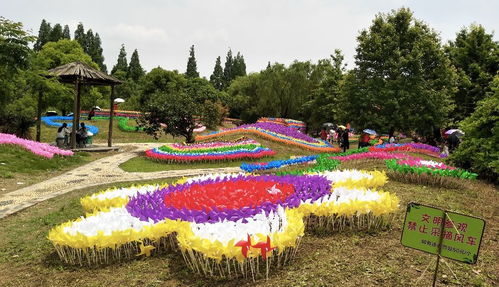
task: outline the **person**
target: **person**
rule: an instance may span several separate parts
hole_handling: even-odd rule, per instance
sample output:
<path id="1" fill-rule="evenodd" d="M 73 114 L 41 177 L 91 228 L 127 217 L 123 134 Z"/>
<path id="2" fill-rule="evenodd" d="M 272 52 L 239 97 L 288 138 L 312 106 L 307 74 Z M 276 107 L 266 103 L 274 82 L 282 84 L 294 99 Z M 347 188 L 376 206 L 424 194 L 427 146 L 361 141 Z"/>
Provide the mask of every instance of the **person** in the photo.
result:
<path id="1" fill-rule="evenodd" d="M 449 153 L 452 153 L 458 146 L 460 142 L 460 141 L 456 133 L 452 133 L 454 134 L 449 135 L 447 141 L 448 139 L 449 147 Z"/>
<path id="2" fill-rule="evenodd" d="M 392 134 L 390 138 L 389 137 L 389 142 L 390 144 L 394 144 L 395 142 L 395 138 L 393 134 Z"/>
<path id="3" fill-rule="evenodd" d="M 341 135 L 342 138 L 341 145 L 343 148 L 343 152 L 346 152 L 349 148 L 349 131 L 348 129 L 344 129 Z"/>
<path id="4" fill-rule="evenodd" d="M 62 148 L 64 145 L 64 147 L 68 145 L 68 136 L 70 133 L 69 129 L 67 127 L 67 123 L 63 123 L 62 126 L 59 127 L 57 132 L 56 143 L 59 148 Z"/>
<path id="5" fill-rule="evenodd" d="M 85 146 L 86 141 L 87 137 L 87 129 L 84 123 L 83 122 L 79 125 L 81 126 L 80 129 L 78 129 L 76 136 L 76 141 L 79 146 Z"/>
<path id="6" fill-rule="evenodd" d="M 94 118 L 95 114 L 95 107 L 93 107 L 89 113 L 88 116 L 88 120 L 91 120 L 93 116 Z"/>
<path id="7" fill-rule="evenodd" d="M 359 148 L 361 148 L 369 146 L 369 142 L 370 138 L 368 134 L 364 132 L 363 132 L 359 140 Z"/>
<path id="8" fill-rule="evenodd" d="M 327 138 L 327 134 L 325 129 L 322 129 L 320 135 L 321 138 L 324 142 Z"/>
<path id="9" fill-rule="evenodd" d="M 329 131 L 329 141 L 332 145 L 334 143 L 335 133 L 334 127 L 333 129 L 332 127 Z"/>

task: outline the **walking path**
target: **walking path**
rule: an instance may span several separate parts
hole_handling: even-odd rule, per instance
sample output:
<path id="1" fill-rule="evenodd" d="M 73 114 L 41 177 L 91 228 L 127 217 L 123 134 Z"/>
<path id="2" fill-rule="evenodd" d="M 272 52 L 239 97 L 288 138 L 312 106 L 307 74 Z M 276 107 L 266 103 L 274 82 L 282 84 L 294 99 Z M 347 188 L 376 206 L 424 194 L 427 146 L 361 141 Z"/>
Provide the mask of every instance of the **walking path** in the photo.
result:
<path id="1" fill-rule="evenodd" d="M 211 173 L 228 172 L 238 172 L 241 170 L 237 167 L 221 168 L 199 169 L 176 170 L 153 172 L 126 172 L 119 168 L 119 165 L 138 155 L 136 153 L 162 145 L 158 143 L 134 143 L 132 144 L 122 144 L 119 146 L 136 146 L 137 148 L 131 151 L 127 151 L 97 160 L 69 171 L 65 173 L 47 180 L 6 194 L 0 195 L 0 218 L 2 218 L 46 200 L 71 191 L 88 187 L 118 182 L 142 180 L 189 176 Z"/>

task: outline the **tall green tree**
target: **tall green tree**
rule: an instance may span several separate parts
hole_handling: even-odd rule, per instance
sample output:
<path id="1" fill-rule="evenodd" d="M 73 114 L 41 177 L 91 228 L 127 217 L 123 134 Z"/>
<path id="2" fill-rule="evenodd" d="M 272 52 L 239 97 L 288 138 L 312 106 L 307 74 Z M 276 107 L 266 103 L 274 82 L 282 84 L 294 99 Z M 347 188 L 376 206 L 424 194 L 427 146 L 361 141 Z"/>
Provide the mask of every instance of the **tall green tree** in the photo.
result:
<path id="1" fill-rule="evenodd" d="M 118 57 L 117 62 L 113 67 L 111 73 L 112 74 L 114 75 L 115 74 L 119 71 L 121 71 L 125 73 L 125 76 L 128 71 L 128 67 L 127 56 L 124 44 L 122 44 L 120 50 Z"/>
<path id="2" fill-rule="evenodd" d="M 223 73 L 223 69 L 222 69 L 220 56 L 218 56 L 215 63 L 214 70 L 211 76 L 210 77 L 210 81 L 214 88 L 215 88 L 220 91 L 222 90 L 224 85 L 223 78 L 224 74 Z"/>
<path id="3" fill-rule="evenodd" d="M 345 69 L 343 62 L 344 57 L 339 50 L 335 50 L 335 54 L 331 55 L 331 59 L 321 60 L 318 62 L 316 70 L 314 68 L 315 77 L 320 77 L 316 80 L 320 83 L 317 88 L 313 89 L 303 107 L 303 113 L 307 123 L 309 131 L 312 130 L 318 132 L 324 122 L 328 122 L 335 123 L 339 122 L 338 112 L 339 110 L 338 105 L 341 94 L 341 86 L 344 75 Z"/>
<path id="4" fill-rule="evenodd" d="M 37 51 L 41 50 L 44 44 L 45 44 L 50 41 L 50 36 L 52 28 L 51 27 L 50 23 L 49 23 L 44 19 L 43 19 L 40 26 L 38 34 L 38 36 L 34 45 L 34 50 Z"/>
<path id="5" fill-rule="evenodd" d="M 232 75 L 233 79 L 240 76 L 245 76 L 246 74 L 246 66 L 243 55 L 239 52 L 238 52 L 235 58 L 234 58 L 232 70 Z"/>
<path id="6" fill-rule="evenodd" d="M 229 51 L 227 52 L 225 64 L 223 72 L 223 85 L 224 89 L 227 89 L 230 85 L 233 79 L 233 59 L 232 52 L 229 48 Z"/>
<path id="7" fill-rule="evenodd" d="M 34 125 L 35 112 L 33 99 L 29 93 L 29 87 L 26 82 L 25 75 L 30 63 L 31 50 L 28 45 L 36 39 L 25 30 L 22 23 L 11 21 L 0 16 L 0 132 L 14 133 L 22 137 L 29 137 L 29 128 Z"/>
<path id="8" fill-rule="evenodd" d="M 137 49 L 135 49 L 131 56 L 130 61 L 130 63 L 128 69 L 128 78 L 131 78 L 133 81 L 138 82 L 140 78 L 144 76 L 145 72 L 140 63 L 139 55 Z"/>
<path id="9" fill-rule="evenodd" d="M 62 38 L 67 39 L 71 40 L 69 39 L 71 39 L 70 30 L 68 25 L 64 25 L 63 31 L 62 34 Z"/>
<path id="10" fill-rule="evenodd" d="M 104 62 L 103 50 L 101 46 L 101 40 L 99 35 L 97 32 L 94 36 L 91 29 L 90 28 L 87 32 L 86 41 L 87 39 L 87 48 L 86 53 L 90 55 L 93 61 L 98 64 L 100 70 L 107 73 L 107 68 Z"/>
<path id="11" fill-rule="evenodd" d="M 455 40 L 449 42 L 445 49 L 453 65 L 457 68 L 458 76 L 458 90 L 454 97 L 456 105 L 451 117 L 458 122 L 469 116 L 475 109 L 477 102 L 483 99 L 486 94 L 490 92 L 490 85 L 494 77 L 499 72 L 499 43 L 493 40 L 493 33 L 487 33 L 483 26 L 474 24 L 469 27 L 461 29 L 458 33 Z"/>
<path id="12" fill-rule="evenodd" d="M 455 91 L 455 73 L 441 46 L 437 33 L 425 24 L 413 17 L 413 13 L 409 9 L 403 8 L 398 10 L 394 10 L 390 13 L 377 15 L 368 29 L 361 32 L 357 39 L 358 45 L 356 49 L 355 62 L 357 67 L 346 76 L 341 103 L 342 119 L 346 122 L 350 122 L 359 129 L 371 128 L 383 131 L 393 128 L 405 131 L 417 130 L 422 133 L 427 133 L 445 123 L 449 113 L 452 109 L 452 96 Z"/>
<path id="13" fill-rule="evenodd" d="M 82 23 L 78 23 L 77 28 L 74 33 L 74 40 L 78 42 L 83 49 L 87 46 L 86 42 L 86 35 L 84 27 Z"/>
<path id="14" fill-rule="evenodd" d="M 50 35 L 49 40 L 52 42 L 56 42 L 63 38 L 63 33 L 62 26 L 58 23 L 54 25 L 50 33 Z"/>
<path id="15" fill-rule="evenodd" d="M 481 177 L 488 179 L 497 184 L 499 183 L 499 82 L 499 76 L 498 74 L 490 84 L 490 90 L 483 99 L 476 104 L 476 108 L 472 114 L 460 123 L 460 127 L 465 133 L 462 142 L 450 158 L 456 165 L 473 171 L 479 173 Z"/>
<path id="16" fill-rule="evenodd" d="M 195 53 L 194 46 L 193 44 L 190 48 L 189 56 L 187 64 L 187 69 L 185 74 L 187 77 L 188 78 L 198 78 L 199 76 L 199 74 L 197 70 L 197 65 L 195 57 Z"/>

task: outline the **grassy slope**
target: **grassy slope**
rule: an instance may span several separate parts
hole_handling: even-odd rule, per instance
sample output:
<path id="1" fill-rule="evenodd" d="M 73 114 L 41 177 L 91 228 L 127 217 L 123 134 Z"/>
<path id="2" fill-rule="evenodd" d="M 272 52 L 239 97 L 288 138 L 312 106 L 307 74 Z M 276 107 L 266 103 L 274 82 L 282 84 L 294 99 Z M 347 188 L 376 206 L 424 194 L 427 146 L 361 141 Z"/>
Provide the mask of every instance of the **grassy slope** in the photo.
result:
<path id="1" fill-rule="evenodd" d="M 242 162 L 251 162 L 268 161 L 276 159 L 284 159 L 294 155 L 298 156 L 301 155 L 308 155 L 315 154 L 317 152 L 305 150 L 301 148 L 292 146 L 288 146 L 262 138 L 249 135 L 248 138 L 254 139 L 262 144 L 262 146 L 272 149 L 276 152 L 276 156 L 253 160 L 241 160 L 224 162 L 204 163 L 188 163 L 170 164 L 145 157 L 144 155 L 137 157 L 131 159 L 119 166 L 124 170 L 130 172 L 149 172 L 165 170 L 189 169 L 194 168 L 213 168 L 222 166 L 231 167 L 235 167 L 240 166 Z M 239 136 L 231 135 L 233 136 L 226 136 L 219 138 L 222 140 L 229 140 L 238 138 Z"/>
<path id="2" fill-rule="evenodd" d="M 107 266 L 92 268 L 66 266 L 60 262 L 54 250 L 46 238 L 48 230 L 57 224 L 74 219 L 84 214 L 78 202 L 80 197 L 104 188 L 98 187 L 77 191 L 44 202 L 0 221 L 0 282 L 7 286 L 203 286 L 413 286 L 429 263 L 434 264 L 435 257 L 412 249 L 402 247 L 400 243 L 401 227 L 404 216 L 404 206 L 411 201 L 435 205 L 485 218 L 487 225 L 477 265 L 466 265 L 449 260 L 445 261 L 457 276 L 457 281 L 445 263 L 440 265 L 439 286 L 498 286 L 499 244 L 497 237 L 499 231 L 497 190 L 492 186 L 479 182 L 468 184 L 464 189 L 448 189 L 390 181 L 383 189 L 396 194 L 401 198 L 401 207 L 391 230 L 374 233 L 345 232 L 328 235 L 306 234 L 302 241 L 298 255 L 293 264 L 271 274 L 268 281 L 209 279 L 191 273 L 185 266 L 180 253 L 174 253 Z M 432 273 L 430 268 L 421 280 L 418 286 L 430 286 Z M 369 162 L 361 165 L 366 169 L 383 169 L 383 163 Z M 347 168 L 360 167 L 352 162 Z"/>
<path id="3" fill-rule="evenodd" d="M 107 154 L 86 153 L 82 152 L 70 157 L 54 156 L 51 160 L 34 154 L 20 147 L 12 145 L 0 145 L 0 187 L 6 190 L 0 190 L 0 194 L 11 191 L 18 188 L 52 177 L 78 166 L 107 155 Z M 17 182 L 22 182 L 22 185 L 17 184 Z"/>

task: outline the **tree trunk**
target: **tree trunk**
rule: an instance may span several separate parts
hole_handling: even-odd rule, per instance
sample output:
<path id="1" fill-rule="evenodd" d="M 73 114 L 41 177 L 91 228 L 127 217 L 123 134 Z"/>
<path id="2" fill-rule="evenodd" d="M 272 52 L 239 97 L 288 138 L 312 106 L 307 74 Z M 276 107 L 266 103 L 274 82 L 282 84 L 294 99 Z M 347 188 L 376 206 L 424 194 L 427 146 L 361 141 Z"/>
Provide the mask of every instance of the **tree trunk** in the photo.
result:
<path id="1" fill-rule="evenodd" d="M 38 96 L 37 114 L 36 131 L 36 141 L 40 142 L 41 140 L 41 122 L 42 106 L 42 102 L 43 92 L 41 91 L 39 91 Z"/>

